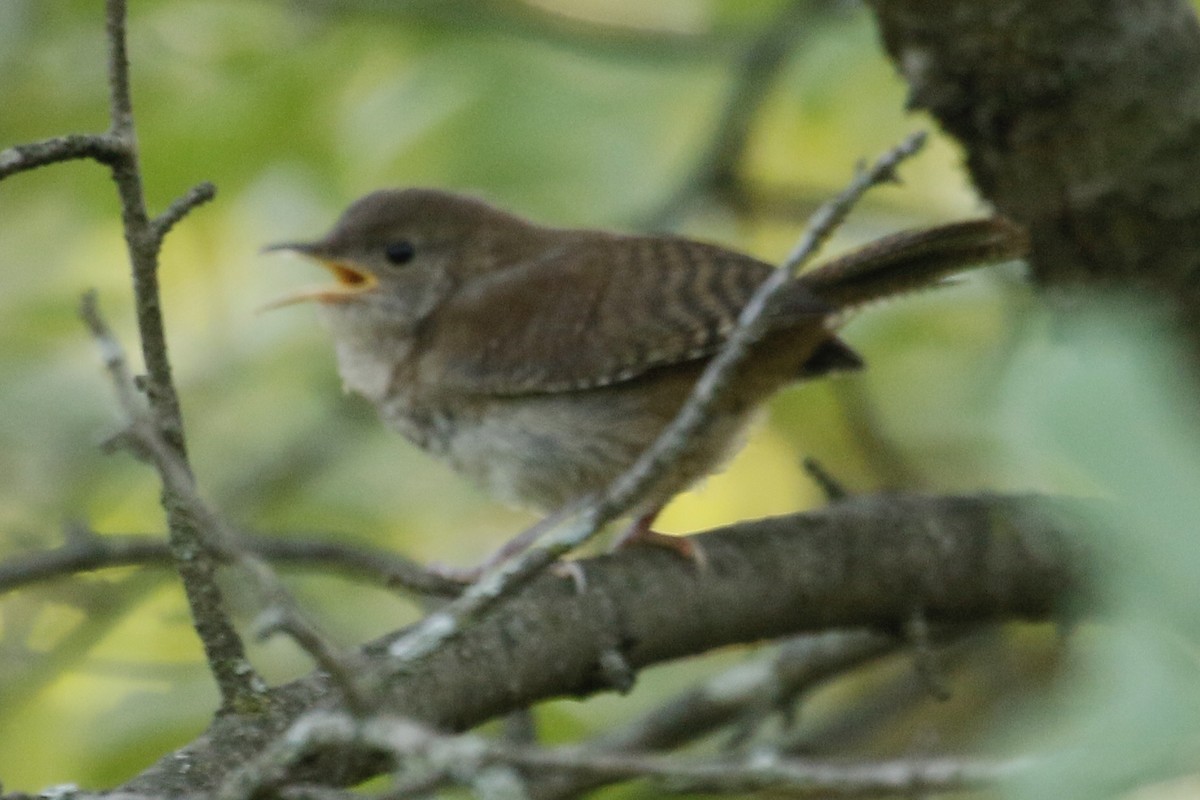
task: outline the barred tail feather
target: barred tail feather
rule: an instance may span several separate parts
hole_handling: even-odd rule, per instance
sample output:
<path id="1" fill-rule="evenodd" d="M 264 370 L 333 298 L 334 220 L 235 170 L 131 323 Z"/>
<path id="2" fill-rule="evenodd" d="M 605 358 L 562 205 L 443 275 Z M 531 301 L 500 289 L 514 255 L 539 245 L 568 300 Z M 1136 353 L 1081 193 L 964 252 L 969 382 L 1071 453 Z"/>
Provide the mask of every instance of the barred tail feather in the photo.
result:
<path id="1" fill-rule="evenodd" d="M 848 310 L 873 301 L 931 286 L 941 279 L 958 272 L 985 264 L 1024 257 L 1028 250 L 1028 238 L 1023 228 L 1001 216 L 894 234 L 798 276 L 797 281 L 819 299 L 840 310 Z"/>

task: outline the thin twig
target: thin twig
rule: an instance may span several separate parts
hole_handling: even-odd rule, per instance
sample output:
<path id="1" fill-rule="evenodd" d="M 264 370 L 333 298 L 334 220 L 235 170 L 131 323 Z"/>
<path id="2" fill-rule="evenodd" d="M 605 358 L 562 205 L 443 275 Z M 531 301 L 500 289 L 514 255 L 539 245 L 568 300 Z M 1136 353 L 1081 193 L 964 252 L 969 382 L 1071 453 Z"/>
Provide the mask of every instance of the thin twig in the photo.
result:
<path id="1" fill-rule="evenodd" d="M 489 768 L 504 766 L 538 774 L 566 772 L 597 783 L 652 778 L 661 791 L 676 793 L 770 791 L 788 796 L 911 796 L 922 793 L 958 791 L 992 785 L 1030 768 L 1033 759 L 988 760 L 960 757 L 918 758 L 857 762 L 786 758 L 758 753 L 745 758 L 721 758 L 704 761 L 673 756 L 597 753 L 574 747 L 544 748 L 483 739 L 475 735 L 446 736 L 412 721 L 386 717 L 359 720 L 336 714 L 318 713 L 301 719 L 272 747 L 233 775 L 217 794 L 218 800 L 246 800 L 277 788 L 295 764 L 309 753 L 328 748 L 348 746 L 387 754 L 401 768 L 391 789 L 378 797 L 390 800 L 413 796 L 416 786 L 426 790 L 448 782 L 470 785 Z M 407 765 L 415 766 L 415 775 L 407 775 Z"/>
<path id="2" fill-rule="evenodd" d="M 89 159 L 108 165 L 128 155 L 128 149 L 123 141 L 109 134 L 73 134 L 10 147 L 0 151 L 0 179 L 25 171 L 52 164 L 72 160 Z"/>
<path id="3" fill-rule="evenodd" d="M 802 462 L 803 469 L 823 493 L 828 502 L 836 502 L 849 497 L 850 493 L 843 484 L 830 473 L 819 460 L 811 456 L 806 456 Z"/>
<path id="4" fill-rule="evenodd" d="M 222 597 L 213 580 L 218 561 L 231 561 L 234 552 L 223 530 L 195 493 L 194 479 L 186 464 L 164 439 L 153 406 L 148 408 L 139 393 L 119 342 L 100 314 L 94 292 L 88 292 L 81 301 L 80 314 L 97 344 L 127 423 L 125 438 L 134 445 L 138 453 L 151 460 L 159 474 L 165 497 L 169 498 L 168 516 L 185 525 L 193 546 L 182 550 L 177 542 L 170 543 L 181 573 L 205 579 L 190 584 L 194 624 L 206 650 L 210 667 L 221 691 L 224 704 L 231 708 L 251 708 L 260 702 L 266 686 L 246 657 L 243 643 L 225 613 Z"/>
<path id="5" fill-rule="evenodd" d="M 125 566 L 158 564 L 168 566 L 173 564 L 171 553 L 165 542 L 150 536 L 114 537 L 87 536 L 74 538 L 54 549 L 22 554 L 0 563 L 0 595 L 46 581 L 104 568 Z"/>
<path id="6" fill-rule="evenodd" d="M 197 207 L 212 200 L 216 194 L 216 186 L 210 182 L 203 182 L 188 190 L 185 194 L 175 200 L 157 217 L 152 221 L 151 225 L 154 237 L 160 244 L 170 230 L 189 213 Z"/>
<path id="7" fill-rule="evenodd" d="M 927 683 L 912 669 L 897 669 L 881 673 L 878 680 L 869 682 L 829 713 L 785 733 L 773 742 L 781 753 L 817 757 L 834 756 L 878 743 L 877 732 L 902 720 L 930 712 L 931 695 Z M 972 696 L 1003 697 L 1016 690 L 1014 683 L 999 683 L 984 687 L 978 683 L 979 674 L 976 669 L 1003 659 L 1003 627 L 978 619 L 973 623 L 951 629 L 946 637 L 936 634 L 939 668 L 945 680 L 954 675 L 972 675 Z M 1005 674 L 1012 681 L 1020 680 L 1010 671 Z M 901 653 L 897 656 L 900 664 L 909 654 Z"/>
<path id="8" fill-rule="evenodd" d="M 147 372 L 144 388 L 151 409 L 147 418 L 161 433 L 161 438 L 176 455 L 172 465 L 188 473 L 182 418 L 167 356 L 157 279 L 158 257 L 163 235 L 182 217 L 211 194 L 211 188 L 197 187 L 152 223 L 146 211 L 136 143 L 127 49 L 125 0 L 105 0 L 105 21 L 108 52 L 108 88 L 111 122 L 107 133 L 68 135 L 8 148 L 0 153 L 0 178 L 53 163 L 90 158 L 108 167 L 117 186 L 122 212 L 123 229 L 132 270 L 139 330 Z M 214 579 L 218 557 L 207 551 L 189 518 L 167 488 L 163 496 L 171 545 L 198 635 L 221 692 L 224 708 L 255 699 L 259 682 L 246 663 L 244 644 L 225 613 L 221 592 Z M 134 385 L 124 375 L 117 383 L 119 392 Z M 111 369 L 125 366 L 111 363 L 112 352 L 103 353 Z M 98 338 L 105 349 L 107 340 Z"/>
<path id="9" fill-rule="evenodd" d="M 495 747 L 492 756 L 528 770 L 562 770 L 604 781 L 655 778 L 659 791 L 675 793 L 732 793 L 769 791 L 776 795 L 798 797 L 912 797 L 930 793 L 957 792 L 996 784 L 1030 767 L 1031 759 L 999 761 L 955 757 L 898 759 L 857 762 L 777 758 L 765 753 L 735 760 L 690 761 L 676 756 L 627 755 L 600 756 L 566 750 L 525 750 Z"/>
<path id="10" fill-rule="evenodd" d="M 691 761 L 675 756 L 630 755 L 608 756 L 574 752 L 568 749 L 552 750 L 521 749 L 496 745 L 488 755 L 523 769 L 541 771 L 560 770 L 606 782 L 620 780 L 653 778 L 660 791 L 676 793 L 732 793 L 769 791 L 776 795 L 798 797 L 912 797 L 924 794 L 956 792 L 993 785 L 1031 767 L 1032 759 L 998 761 L 956 757 L 899 759 L 857 762 L 777 758 L 767 754 L 754 754 L 742 759 Z"/>
<path id="11" fill-rule="evenodd" d="M 756 723 L 763 715 L 775 712 L 787 713 L 798 696 L 829 680 L 899 648 L 903 642 L 900 638 L 869 631 L 835 631 L 795 638 L 766 657 L 739 664 L 684 691 L 621 729 L 584 743 L 583 748 L 593 754 L 641 753 L 670 750 L 700 739 L 730 725 L 745 722 Z M 572 797 L 604 784 L 569 772 L 537 775 L 531 784 L 531 795 L 539 800 Z"/>
<path id="12" fill-rule="evenodd" d="M 159 475 L 166 495 L 170 497 L 172 513 L 186 520 L 198 546 L 215 559 L 237 564 L 251 577 L 270 623 L 266 631 L 287 633 L 327 671 L 344 693 L 348 707 L 358 712 L 366 711 L 369 704 L 345 658 L 304 614 L 267 564 L 237 547 L 235 535 L 199 495 L 194 478 L 182 458 L 166 440 L 152 410 L 145 410 L 136 389 L 120 344 L 99 313 L 94 292 L 83 298 L 81 315 L 98 343 L 128 423 L 127 436 L 153 463 Z M 240 709 L 254 708 L 265 702 L 266 686 L 245 657 L 224 655 L 209 662 L 218 682 Z M 196 616 L 197 630 L 208 624 L 209 614 Z M 227 620 L 222 611 L 216 617 L 227 624 Z M 213 641 L 202 633 L 205 642 Z"/>
<path id="13" fill-rule="evenodd" d="M 167 358 L 157 281 L 158 255 L 163 235 L 190 210 L 212 195 L 211 186 L 196 187 L 152 223 L 146 212 L 138 157 L 129 76 L 125 0 L 107 0 L 105 15 L 108 50 L 108 80 L 111 124 L 107 133 L 69 135 L 9 148 L 0 153 L 0 178 L 52 163 L 89 158 L 109 167 L 119 190 L 124 231 L 134 280 L 139 330 L 148 374 L 145 385 L 150 407 L 149 418 L 177 457 L 172 467 L 188 473 L 181 416 Z M 191 521 L 167 488 L 163 498 L 172 548 L 196 627 L 226 708 L 256 697 L 258 681 L 246 662 L 244 645 L 225 614 L 221 592 L 214 579 L 217 557 L 206 551 Z M 119 392 L 137 394 L 114 339 L 97 336 Z M 139 407 L 134 397 L 124 396 L 121 404 L 128 408 Z"/>
<path id="14" fill-rule="evenodd" d="M 106 11 L 110 128 L 105 134 L 69 135 L 10 148 L 0 153 L 0 178 L 49 164 L 78 159 L 92 159 L 109 167 L 117 184 L 122 208 L 123 226 L 134 277 L 140 331 L 149 374 L 148 393 L 155 426 L 160 426 L 173 449 L 180 455 L 176 465 L 187 472 L 181 416 L 167 361 L 157 284 L 157 258 L 163 235 L 191 209 L 213 195 L 211 185 L 198 186 L 151 224 L 146 214 L 137 155 L 126 44 L 126 5 L 124 0 L 107 0 Z M 212 577 L 216 570 L 215 557 L 201 546 L 190 520 L 180 514 L 168 491 L 164 501 L 176 565 L 182 577 L 192 615 L 227 708 L 254 697 L 258 683 L 247 665 L 243 643 L 225 614 L 220 590 Z M 96 337 L 119 392 L 135 393 L 134 385 L 113 338 Z M 122 396 L 123 407 L 138 408 L 136 397 Z"/>
<path id="15" fill-rule="evenodd" d="M 358 677 L 359 672 L 352 657 L 337 648 L 301 613 L 296 603 L 287 598 L 277 598 L 266 609 L 257 622 L 257 633 L 263 641 L 282 632 L 298 644 L 331 679 L 341 694 L 347 710 L 356 716 L 365 716 L 373 709 L 372 692 Z"/>
<path id="16" fill-rule="evenodd" d="M 127 6 L 126 0 L 106 0 L 106 36 L 108 44 L 108 74 L 111 133 L 132 143 L 135 129 L 134 125 L 126 34 Z"/>
<path id="17" fill-rule="evenodd" d="M 629 469 L 592 501 L 566 517 L 564 523 L 525 553 L 495 567 L 468 588 L 461 597 L 432 614 L 392 644 L 390 651 L 397 660 L 397 669 L 426 654 L 461 630 L 462 625 L 491 606 L 497 599 L 516 590 L 554 560 L 585 543 L 607 523 L 634 506 L 681 455 L 702 427 L 711 422 L 711 412 L 750 347 L 766 332 L 767 320 L 764 312 L 770 302 L 813 257 L 865 192 L 877 184 L 894 180 L 897 166 L 920 149 L 926 136 L 917 132 L 878 159 L 869 169 L 860 171 L 841 194 L 822 206 L 785 262 L 764 281 L 741 312 L 738 322 L 721 351 L 711 360 L 675 419 Z"/>
<path id="18" fill-rule="evenodd" d="M 252 534 L 240 531 L 235 536 L 235 547 L 279 565 L 338 572 L 350 579 L 390 589 L 403 589 L 422 596 L 453 597 L 462 591 L 462 584 L 430 574 L 418 564 L 392 551 L 336 540 L 333 534 L 320 537 L 290 533 L 277 535 Z M 90 571 L 129 566 L 173 566 L 173 553 L 162 536 L 146 534 L 120 535 L 100 534 L 87 530 L 74 534 L 59 547 L 17 555 L 0 563 L 0 595 L 46 581 Z"/>

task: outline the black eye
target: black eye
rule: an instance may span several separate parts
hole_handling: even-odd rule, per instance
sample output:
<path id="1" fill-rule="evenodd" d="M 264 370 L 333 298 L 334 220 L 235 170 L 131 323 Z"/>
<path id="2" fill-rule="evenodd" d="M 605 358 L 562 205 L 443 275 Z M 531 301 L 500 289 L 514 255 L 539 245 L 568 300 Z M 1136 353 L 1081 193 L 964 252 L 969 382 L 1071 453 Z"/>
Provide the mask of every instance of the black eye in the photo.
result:
<path id="1" fill-rule="evenodd" d="M 386 246 L 384 251 L 386 259 L 393 265 L 403 265 L 411 261 L 416 253 L 414 245 L 409 240 L 401 240 L 391 243 Z"/>

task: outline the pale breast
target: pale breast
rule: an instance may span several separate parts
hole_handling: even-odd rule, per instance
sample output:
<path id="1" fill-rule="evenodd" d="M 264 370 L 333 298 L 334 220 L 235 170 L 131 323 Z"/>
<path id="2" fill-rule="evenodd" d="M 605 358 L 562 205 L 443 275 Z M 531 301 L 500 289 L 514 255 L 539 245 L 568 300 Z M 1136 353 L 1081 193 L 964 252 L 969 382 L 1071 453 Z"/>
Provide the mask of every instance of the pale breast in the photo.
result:
<path id="1" fill-rule="evenodd" d="M 379 407 L 389 425 L 421 447 L 444 459 L 495 497 L 507 503 L 548 512 L 604 489 L 629 467 L 672 419 L 679 403 L 647 403 L 641 393 L 617 386 L 610 390 L 480 399 L 471 404 L 455 403 L 453 408 L 422 407 L 396 396 Z M 718 414 L 712 427 L 699 437 L 671 473 L 652 489 L 647 506 L 662 502 L 717 468 L 740 446 L 748 412 Z"/>
<path id="2" fill-rule="evenodd" d="M 373 323 L 372 317 L 365 313 L 353 313 L 341 306 L 320 304 L 317 308 L 319 319 L 333 335 L 338 372 L 347 391 L 358 393 L 378 406 L 394 392 L 398 382 L 398 373 L 410 363 L 410 355 L 413 345 L 412 339 L 396 335 Z"/>

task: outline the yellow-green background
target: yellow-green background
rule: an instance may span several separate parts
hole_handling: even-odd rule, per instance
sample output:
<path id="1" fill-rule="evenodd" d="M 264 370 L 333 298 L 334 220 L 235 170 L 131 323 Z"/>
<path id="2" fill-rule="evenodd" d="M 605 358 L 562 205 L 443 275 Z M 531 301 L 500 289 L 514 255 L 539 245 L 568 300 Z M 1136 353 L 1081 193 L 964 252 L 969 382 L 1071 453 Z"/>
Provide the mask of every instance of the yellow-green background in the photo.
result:
<path id="1" fill-rule="evenodd" d="M 532 519 L 498 505 L 379 426 L 364 402 L 341 394 L 329 345 L 308 307 L 256 314 L 255 307 L 316 277 L 308 266 L 258 252 L 265 243 L 318 235 L 350 200 L 380 186 L 431 185 L 469 190 L 538 220 L 566 225 L 631 227 L 667 201 L 693 167 L 710 136 L 730 84 L 733 56 L 717 46 L 686 54 L 581 46 L 470 21 L 472 13 L 452 23 L 416 14 L 346 10 L 337 3 L 197 0 L 133 0 L 129 30 L 137 121 L 148 201 L 155 212 L 198 180 L 215 181 L 220 194 L 171 233 L 163 253 L 162 281 L 168 336 L 196 471 L 205 494 L 233 523 L 265 531 L 323 533 L 401 551 L 422 560 L 470 564 Z M 1010 383 L 1014 351 L 1042 328 L 1028 323 L 1029 296 L 1012 267 L 971 276 L 955 287 L 870 309 L 848 325 L 846 337 L 868 358 L 870 373 L 785 392 L 731 469 L 671 505 L 662 526 L 680 532 L 813 506 L 821 498 L 798 464 L 808 454 L 852 488 L 1093 490 L 1095 480 L 1066 459 L 1022 459 L 1023 416 L 998 401 Z M 91 286 L 126 344 L 135 350 L 128 274 L 113 187 L 104 168 L 82 161 L 23 174 L 0 183 L 0 557 L 55 544 L 74 521 L 106 533 L 161 532 L 155 477 L 126 456 L 103 456 L 97 444 L 118 427 L 115 405 L 92 344 L 75 318 L 79 295 Z M 0 776 L 6 789 L 34 790 L 52 782 L 110 785 L 200 730 L 216 699 L 171 574 L 118 570 L 0 597 Z M 754 122 L 743 168 L 751 178 L 805 198 L 822 198 L 843 185 L 860 159 L 877 154 L 930 121 L 904 112 L 905 87 L 885 60 L 866 12 L 849 7 L 815 17 Z M 2 0 L 0 15 L 0 146 L 108 124 L 100 1 Z M 896 229 L 983 214 L 952 143 L 936 134 L 923 154 L 903 168 L 904 185 L 878 189 L 834 241 L 835 250 Z M 728 43 L 769 21 L 779 2 L 547 0 L 541 5 L 574 15 Z M 338 579 L 297 576 L 291 585 L 344 645 L 395 628 L 417 613 L 408 601 Z M 542 715 L 548 737 L 561 741 L 611 723 L 713 665 L 693 663 L 646 673 L 634 698 L 554 704 Z M 678 229 L 779 261 L 796 239 L 803 220 L 745 218 L 709 201 L 682 215 Z M 897 752 L 919 748 L 928 730 L 971 732 L 989 725 L 980 688 L 976 704 L 882 739 Z M 305 673 L 309 663 L 286 642 L 255 646 L 255 661 L 275 681 Z M 1042 675 L 1055 656 L 1039 635 L 1027 660 L 1011 655 L 1013 672 Z M 231 586 L 244 624 L 254 610 Z"/>

